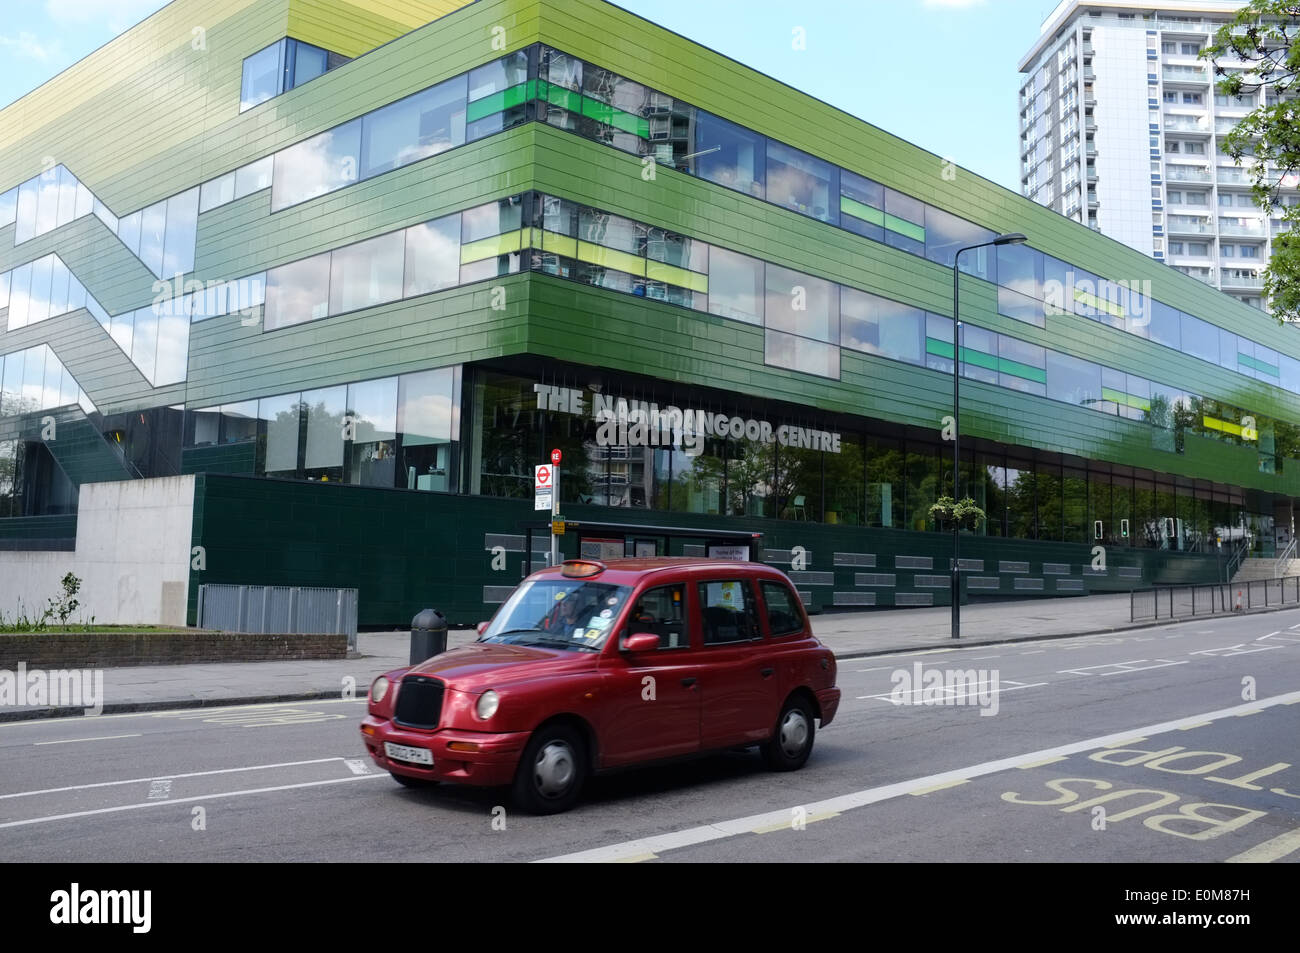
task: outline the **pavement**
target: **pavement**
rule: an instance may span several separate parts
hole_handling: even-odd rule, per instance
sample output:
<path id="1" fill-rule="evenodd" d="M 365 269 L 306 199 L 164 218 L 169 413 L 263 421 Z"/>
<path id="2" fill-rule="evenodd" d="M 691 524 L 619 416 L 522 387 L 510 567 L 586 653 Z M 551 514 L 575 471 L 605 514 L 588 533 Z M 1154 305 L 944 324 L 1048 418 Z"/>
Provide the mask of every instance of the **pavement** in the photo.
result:
<path id="1" fill-rule="evenodd" d="M 409 664 L 409 632 L 360 633 L 357 657 L 342 660 L 245 662 L 104 668 L 103 714 L 183 708 L 300 701 L 364 695 L 375 676 Z M 951 639 L 949 607 L 898 609 L 820 614 L 812 617 L 813 632 L 840 660 L 936 649 L 1109 633 L 1151 626 L 1130 621 L 1130 596 L 1126 593 L 1077 597 L 975 603 L 961 608 L 961 641 Z M 0 722 L 85 714 L 83 709 L 22 706 L 0 706 Z M 448 648 L 454 648 L 478 638 L 474 629 L 459 629 L 449 632 Z"/>

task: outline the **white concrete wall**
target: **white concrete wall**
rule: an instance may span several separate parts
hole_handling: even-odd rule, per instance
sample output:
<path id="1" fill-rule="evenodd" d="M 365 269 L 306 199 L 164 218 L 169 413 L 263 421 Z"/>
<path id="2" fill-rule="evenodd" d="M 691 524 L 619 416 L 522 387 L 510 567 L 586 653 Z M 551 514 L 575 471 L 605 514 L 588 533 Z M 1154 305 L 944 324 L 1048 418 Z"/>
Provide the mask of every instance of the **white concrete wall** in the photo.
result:
<path id="1" fill-rule="evenodd" d="M 62 592 L 60 581 L 69 570 L 81 578 L 80 607 L 70 621 L 94 621 L 105 624 L 149 624 L 184 625 L 187 600 L 194 496 L 194 476 L 136 480 L 84 485 L 80 488 L 75 552 L 0 551 L 0 613 L 12 618 L 21 603 L 29 617 Z"/>
<path id="2" fill-rule="evenodd" d="M 1098 225 L 1103 233 L 1147 255 L 1153 251 L 1148 95 L 1148 71 L 1159 72 L 1158 61 L 1147 61 L 1145 30 L 1127 27 L 1095 27 L 1092 32 L 1093 58 L 1096 94 L 1098 195 L 1100 202 Z"/>

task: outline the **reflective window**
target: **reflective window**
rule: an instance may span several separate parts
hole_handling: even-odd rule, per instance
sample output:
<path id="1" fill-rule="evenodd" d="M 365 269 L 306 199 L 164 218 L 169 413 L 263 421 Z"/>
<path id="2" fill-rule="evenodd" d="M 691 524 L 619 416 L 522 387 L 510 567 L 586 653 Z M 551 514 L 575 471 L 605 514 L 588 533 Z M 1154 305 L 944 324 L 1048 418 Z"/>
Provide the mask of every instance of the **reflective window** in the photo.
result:
<path id="1" fill-rule="evenodd" d="M 241 198 L 260 190 L 272 187 L 275 156 L 268 156 L 242 167 L 235 172 L 235 187 L 234 198 Z"/>
<path id="2" fill-rule="evenodd" d="M 1076 405 L 1091 406 L 1101 400 L 1100 366 L 1096 364 L 1054 351 L 1048 351 L 1046 360 L 1047 382 L 1047 396 Z"/>
<path id="3" fill-rule="evenodd" d="M 764 197 L 764 167 L 765 141 L 763 137 L 728 121 L 698 110 L 695 137 L 694 174 L 713 182 L 760 198 Z"/>
<path id="4" fill-rule="evenodd" d="M 158 317 L 150 306 L 134 312 L 134 331 L 130 356 L 132 361 L 148 381 L 153 382 L 155 370 L 158 341 Z"/>
<path id="5" fill-rule="evenodd" d="M 0 194 L 0 228 L 13 224 L 17 218 L 17 208 L 18 190 L 16 187 Z"/>
<path id="6" fill-rule="evenodd" d="M 351 429 L 350 437 L 348 479 L 351 483 L 372 486 L 396 486 L 396 448 L 397 427 L 396 422 L 398 379 L 394 377 L 347 385 L 347 422 Z"/>
<path id="7" fill-rule="evenodd" d="M 282 92 L 284 65 L 284 41 L 279 41 L 243 60 L 240 111 L 246 110 L 278 95 Z"/>
<path id="8" fill-rule="evenodd" d="M 292 477 L 297 475 L 299 455 L 300 405 L 298 393 L 258 400 L 258 416 L 266 435 L 258 471 L 268 476 L 281 476 Z"/>
<path id="9" fill-rule="evenodd" d="M 53 271 L 53 256 L 45 256 L 32 263 L 32 274 L 30 288 L 28 324 L 36 323 L 49 318 L 50 293 Z"/>
<path id="10" fill-rule="evenodd" d="M 159 311 L 157 354 L 154 381 L 155 387 L 183 381 L 187 376 L 188 349 L 190 329 L 190 320 L 181 301 L 177 301 L 171 306 L 163 306 Z"/>
<path id="11" fill-rule="evenodd" d="M 992 384 L 999 383 L 998 360 L 998 334 L 967 324 L 962 324 L 962 376 Z"/>
<path id="12" fill-rule="evenodd" d="M 926 235 L 926 207 L 924 203 L 891 189 L 885 189 L 885 242 L 891 246 L 918 255 L 924 255 Z"/>
<path id="13" fill-rule="evenodd" d="M 466 76 L 460 76 L 368 114 L 362 118 L 361 159 L 361 178 L 367 178 L 439 153 L 465 142 Z"/>
<path id="14" fill-rule="evenodd" d="M 1018 340 L 1007 335 L 998 335 L 999 385 L 1041 396 L 1046 396 L 1046 351 L 1043 347 Z"/>
<path id="15" fill-rule="evenodd" d="M 455 404 L 453 390 L 454 368 L 403 375 L 399 380 L 397 423 L 401 444 L 401 454 L 397 485 L 412 489 L 446 491 L 450 489 L 451 460 L 450 456 L 452 441 L 459 425 L 453 418 Z"/>
<path id="16" fill-rule="evenodd" d="M 143 210 L 142 214 L 139 259 L 156 275 L 161 276 L 163 273 L 167 215 L 167 202 L 163 201 L 151 206 Z"/>
<path id="17" fill-rule="evenodd" d="M 399 299 L 403 296 L 404 232 L 395 232 L 332 251 L 329 284 L 329 314 L 340 314 Z"/>
<path id="18" fill-rule="evenodd" d="M 195 188 L 168 199 L 166 203 L 166 232 L 163 261 L 160 276 L 172 276 L 193 271 L 196 245 L 199 189 Z"/>
<path id="19" fill-rule="evenodd" d="M 272 194 L 272 211 L 278 210 L 332 191 L 357 181 L 362 121 L 357 119 L 280 151 L 275 155 Z"/>
<path id="20" fill-rule="evenodd" d="M 468 103 L 466 115 L 466 139 L 472 141 L 526 121 L 527 113 L 528 90 L 525 85 L 528 78 L 528 55 L 526 51 L 519 51 L 471 71 L 468 78 Z"/>
<path id="21" fill-rule="evenodd" d="M 236 173 L 232 172 L 202 184 L 200 191 L 199 213 L 203 213 L 211 210 L 233 201 L 235 197 Z"/>
<path id="22" fill-rule="evenodd" d="M 267 271 L 266 299 L 264 324 L 267 331 L 278 328 L 326 317 L 329 307 L 330 255 L 327 253 Z"/>
<path id="23" fill-rule="evenodd" d="M 838 286 L 828 281 L 771 264 L 766 264 L 766 296 L 765 323 L 767 327 L 781 330 L 833 344 L 839 343 L 839 315 Z"/>
<path id="24" fill-rule="evenodd" d="M 140 248 L 141 226 L 143 211 L 138 211 L 119 220 L 118 237 L 129 250 L 138 257 Z"/>
<path id="25" fill-rule="evenodd" d="M 412 297 L 454 286 L 459 282 L 461 221 L 459 214 L 414 226 L 406 230 L 405 296 Z"/>
<path id="26" fill-rule="evenodd" d="M 925 211 L 925 229 L 926 257 L 946 267 L 952 267 L 956 253 L 961 248 L 990 241 L 997 237 L 995 232 L 972 223 L 935 207 L 928 207 Z M 987 246 L 967 251 L 961 257 L 962 271 L 990 281 L 996 278 L 996 252 L 998 248 L 1011 246 Z"/>
<path id="27" fill-rule="evenodd" d="M 329 55 L 325 50 L 299 41 L 289 40 L 292 62 L 291 75 L 287 83 L 287 88 L 295 88 L 325 73 L 328 67 Z"/>
<path id="28" fill-rule="evenodd" d="M 768 329 L 765 334 L 765 364 L 835 379 L 840 378 L 840 350 L 836 346 Z"/>
<path id="29" fill-rule="evenodd" d="M 1040 300 L 1017 292 L 1005 287 L 998 287 L 998 314 L 1040 327 L 1045 327 L 1045 304 Z"/>
<path id="30" fill-rule="evenodd" d="M 854 289 L 841 288 L 841 314 L 840 331 L 841 345 L 885 357 L 920 364 L 924 352 L 925 312 L 920 309 Z"/>
<path id="31" fill-rule="evenodd" d="M 841 168 L 840 173 L 840 224 L 850 231 L 879 242 L 885 241 L 885 186 Z"/>
<path id="32" fill-rule="evenodd" d="M 838 201 L 832 201 L 833 196 L 838 199 L 839 188 L 837 168 L 827 162 L 770 139 L 767 144 L 766 192 L 768 200 L 792 210 L 833 224 L 839 222 Z"/>
<path id="33" fill-rule="evenodd" d="M 762 262 L 719 247 L 712 247 L 709 257 L 709 313 L 754 324 L 761 324 L 763 320 L 763 300 L 765 292 Z"/>
<path id="34" fill-rule="evenodd" d="M 1219 352 L 1218 328 L 1200 319 L 1187 314 L 1181 314 L 1181 345 L 1184 352 L 1213 363 L 1218 363 Z"/>
<path id="35" fill-rule="evenodd" d="M 344 429 L 346 412 L 347 388 L 341 386 L 304 392 L 301 397 L 306 420 L 304 475 L 307 479 L 327 481 L 341 481 L 343 477 L 344 443 Z"/>

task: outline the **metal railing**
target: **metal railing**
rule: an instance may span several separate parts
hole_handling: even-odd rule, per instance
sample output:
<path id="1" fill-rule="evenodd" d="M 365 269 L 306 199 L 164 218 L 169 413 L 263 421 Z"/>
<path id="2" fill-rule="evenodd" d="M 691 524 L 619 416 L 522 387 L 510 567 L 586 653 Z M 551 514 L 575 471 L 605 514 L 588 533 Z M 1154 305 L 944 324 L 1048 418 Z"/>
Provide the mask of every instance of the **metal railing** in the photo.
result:
<path id="1" fill-rule="evenodd" d="M 1243 537 L 1233 547 L 1226 564 L 1224 582 L 1230 582 L 1237 571 L 1240 567 L 1242 562 L 1249 552 L 1251 547 L 1251 538 Z"/>
<path id="2" fill-rule="evenodd" d="M 1296 557 L 1298 538 L 1292 538 L 1282 552 L 1277 556 L 1274 566 L 1274 572 L 1276 577 L 1281 578 L 1286 576 L 1285 570 L 1289 567 L 1289 562 Z"/>
<path id="3" fill-rule="evenodd" d="M 253 586 L 226 584 L 206 584 L 199 587 L 197 622 L 199 628 L 248 633 L 320 634 L 347 634 L 349 651 L 357 651 L 357 632 L 358 590 L 275 586 Z"/>
<path id="4" fill-rule="evenodd" d="M 1291 605 L 1300 605 L 1300 575 L 1282 578 L 1218 584 L 1162 587 L 1131 591 L 1130 622 L 1174 620 Z"/>

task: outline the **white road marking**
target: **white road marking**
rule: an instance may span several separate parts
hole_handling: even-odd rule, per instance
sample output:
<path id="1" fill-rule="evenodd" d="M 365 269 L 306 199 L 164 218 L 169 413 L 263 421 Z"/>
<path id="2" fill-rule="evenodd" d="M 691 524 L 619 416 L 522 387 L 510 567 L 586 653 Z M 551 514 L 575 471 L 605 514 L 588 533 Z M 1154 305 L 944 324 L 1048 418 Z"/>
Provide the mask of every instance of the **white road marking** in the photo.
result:
<path id="1" fill-rule="evenodd" d="M 365 775 L 371 773 L 370 767 L 365 759 L 355 758 L 351 759 L 345 759 L 345 764 L 354 775 Z"/>
<path id="2" fill-rule="evenodd" d="M 996 659 L 1002 657 L 999 655 L 991 655 L 993 656 L 972 657 L 971 661 L 979 660 Z"/>
<path id="3" fill-rule="evenodd" d="M 283 707 L 287 704 L 320 705 L 335 704 L 366 704 L 368 699 L 364 696 L 354 699 L 328 698 L 296 702 L 262 703 L 246 705 L 205 707 L 200 710 L 206 713 L 224 712 L 244 709 L 275 708 Z M 113 719 L 136 718 L 150 718 L 168 714 L 191 713 L 197 710 L 192 707 L 156 711 L 132 712 L 86 716 L 87 720 L 98 722 Z M 42 717 L 38 717 L 24 721 L 12 721 L 0 722 L 0 729 L 26 728 L 44 726 L 56 726 L 66 723 L 67 719 Z"/>
<path id="4" fill-rule="evenodd" d="M 1285 647 L 1280 645 L 1264 645 L 1251 648 L 1245 648 L 1246 642 L 1234 645 L 1190 652 L 1191 655 L 1201 655 L 1209 657 L 1215 657 L 1226 658 L 1273 649 L 1280 649 Z"/>
<path id="5" fill-rule="evenodd" d="M 172 782 L 170 779 L 160 779 L 151 782 L 150 788 L 147 796 L 147 800 L 164 800 L 170 798 Z"/>
<path id="6" fill-rule="evenodd" d="M 1141 671 L 1190 663 L 1186 660 L 1182 661 L 1176 661 L 1160 659 L 1154 660 L 1141 659 L 1124 662 L 1108 663 L 1100 665 L 1080 667 L 1075 669 L 1058 671 L 1057 674 L 1096 675 L 1100 677 Z M 1158 664 L 1144 665 L 1140 663 L 1152 661 Z M 1113 671 L 1099 672 L 1098 669 L 1114 669 Z"/>
<path id="7" fill-rule="evenodd" d="M 934 686 L 932 690 L 936 689 L 952 693 L 935 702 L 927 703 L 916 700 L 927 689 L 919 688 L 903 694 L 910 694 L 915 696 L 910 703 L 899 702 L 898 705 L 908 704 L 921 707 L 940 707 L 963 700 L 968 697 L 976 697 L 980 694 L 997 694 L 1019 689 L 1040 687 L 1049 683 L 1036 683 L 1028 684 L 1002 680 L 1002 683 L 1010 687 L 1000 687 L 983 691 L 978 687 L 989 683 L 987 679 L 976 683 L 976 688 L 973 693 L 957 694 L 955 688 L 950 689 L 945 686 Z M 877 699 L 891 703 L 894 696 L 892 692 L 865 696 L 857 696 L 857 700 Z"/>
<path id="8" fill-rule="evenodd" d="M 352 782 L 385 777 L 378 773 L 365 775 L 246 790 L 197 795 L 178 799 L 148 801 L 132 804 L 0 823 L 0 829 L 19 827 L 70 819 L 128 811 L 159 806 L 236 797 Z"/>
<path id="9" fill-rule="evenodd" d="M 812 803 L 800 805 L 809 815 L 836 812 L 841 813 L 941 785 L 993 774 L 1045 760 L 1117 745 L 1139 735 L 1144 737 L 1176 730 L 1186 724 L 1216 719 L 1282 704 L 1300 703 L 1300 691 L 1231 708 L 1208 712 L 1068 744 L 875 788 L 866 789 Z M 648 857 L 672 850 L 723 839 L 750 832 L 757 828 L 789 822 L 792 807 L 618 843 L 583 851 L 540 859 L 539 863 L 572 862 L 608 862 L 640 856 Z"/>
<path id="10" fill-rule="evenodd" d="M 1045 654 L 1046 650 L 1035 650 L 1031 651 L 1027 651 L 1019 653 L 1021 655 Z"/>
<path id="11" fill-rule="evenodd" d="M 32 743 L 34 746 L 51 745 L 109 740 L 125 738 L 141 737 L 140 733 L 107 736 L 102 736 L 86 738 L 68 739 Z"/>
<path id="12" fill-rule="evenodd" d="M 878 667 L 863 669 L 856 670 L 857 673 L 864 673 L 878 671 L 887 669 L 892 667 L 890 666 L 881 666 L 883 667 Z"/>
<path id="13" fill-rule="evenodd" d="M 151 782 L 156 780 L 198 777 L 288 767 L 344 761 L 342 757 L 333 757 L 300 761 L 260 765 L 186 773 L 94 783 L 6 794 L 0 794 L 0 800 L 88 789 Z"/>

